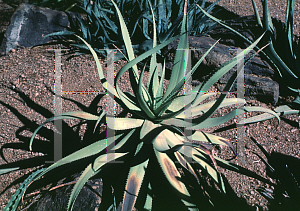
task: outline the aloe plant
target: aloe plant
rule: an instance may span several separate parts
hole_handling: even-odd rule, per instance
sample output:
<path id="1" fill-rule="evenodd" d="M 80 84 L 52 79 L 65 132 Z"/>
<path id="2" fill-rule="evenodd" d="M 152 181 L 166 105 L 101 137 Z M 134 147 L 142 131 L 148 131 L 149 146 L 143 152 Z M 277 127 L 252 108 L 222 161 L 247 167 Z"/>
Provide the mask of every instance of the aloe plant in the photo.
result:
<path id="1" fill-rule="evenodd" d="M 254 111 L 267 112 L 279 118 L 277 114 L 271 110 L 257 107 L 245 107 L 241 109 L 237 109 L 221 117 L 211 118 L 215 111 L 219 108 L 235 104 L 245 103 L 244 99 L 231 98 L 225 99 L 237 76 L 232 76 L 224 90 L 227 94 L 222 94 L 217 100 L 206 103 L 202 102 L 217 93 L 208 93 L 208 89 L 223 75 L 237 64 L 237 58 L 242 55 L 248 54 L 259 41 L 263 35 L 240 54 L 219 69 L 206 81 L 197 86 L 194 90 L 179 96 L 180 91 L 216 43 L 211 47 L 195 65 L 191 71 L 187 71 L 188 57 L 183 50 L 177 51 L 169 84 L 164 93 L 165 64 L 163 64 L 162 73 L 158 74 L 159 65 L 156 61 L 156 52 L 179 37 L 179 35 L 172 38 L 161 44 L 157 45 L 155 17 L 152 12 L 153 30 L 153 48 L 139 56 L 135 57 L 127 27 L 120 11 L 116 3 L 112 1 L 117 12 L 128 57 L 128 62 L 117 74 L 115 80 L 115 87 L 107 82 L 97 55 L 91 46 L 80 36 L 76 35 L 90 50 L 95 61 L 100 79 L 107 92 L 126 110 L 132 114 L 132 118 L 110 117 L 102 110 L 99 116 L 84 111 L 69 112 L 50 118 L 35 130 L 30 141 L 30 151 L 35 136 L 46 123 L 60 119 L 82 119 L 92 121 L 96 121 L 95 128 L 101 123 L 106 123 L 109 128 L 115 131 L 117 135 L 100 140 L 85 147 L 65 157 L 34 175 L 26 183 L 31 181 L 35 182 L 50 172 L 69 165 L 75 162 L 86 162 L 86 158 L 90 158 L 86 168 L 82 173 L 72 191 L 68 205 L 68 210 L 72 210 L 75 201 L 81 189 L 89 179 L 95 176 L 106 176 L 103 182 L 103 198 L 101 203 L 102 209 L 107 209 L 113 205 L 123 201 L 123 210 L 131 210 L 135 207 L 139 209 L 151 210 L 158 201 L 164 201 L 155 195 L 163 190 L 156 190 L 158 181 L 166 181 L 171 192 L 167 194 L 179 197 L 171 203 L 181 203 L 189 210 L 197 210 L 203 207 L 191 193 L 201 189 L 199 170 L 203 170 L 218 187 L 222 193 L 226 194 L 225 184 L 222 176 L 218 171 L 216 165 L 251 176 L 265 182 L 271 183 L 262 177 L 241 167 L 212 155 L 211 148 L 215 145 L 222 145 L 229 146 L 234 152 L 234 148 L 229 140 L 209 133 L 202 132 L 201 129 L 219 125 L 245 112 Z M 187 3 L 186 1 L 178 49 L 188 49 L 187 16 Z M 137 63 L 151 56 L 148 84 L 147 88 L 143 83 L 145 68 L 138 74 Z M 133 93 L 120 91 L 117 81 L 128 70 Z M 213 196 L 204 191 L 202 197 L 206 198 L 209 205 L 215 206 Z M 117 186 L 119 179 L 126 187 Z M 193 131 L 191 135 L 185 135 L 185 130 Z M 109 179 L 118 175 L 118 181 Z M 105 152 L 110 146 L 112 151 Z M 25 186 L 19 193 L 24 193 Z M 253 120 L 245 123 L 252 123 L 257 121 Z M 119 165 L 114 161 L 123 162 Z M 190 187 L 191 182 L 196 186 Z M 180 173 L 181 168 L 185 174 Z M 190 109 L 190 114 L 185 112 Z M 121 166 L 126 169 L 121 171 Z M 192 180 L 187 180 L 187 175 Z M 116 203 L 112 202 L 115 197 Z"/>
<path id="2" fill-rule="evenodd" d="M 285 32 L 285 36 L 286 40 L 279 42 L 286 47 L 285 55 L 286 53 L 287 60 L 283 61 L 281 57 L 277 53 L 274 48 L 275 35 L 274 34 L 274 28 L 268 7 L 268 0 L 262 0 L 263 8 L 263 21 L 260 19 L 255 2 L 256 1 L 252 0 L 253 5 L 255 12 L 256 17 L 258 24 L 262 29 L 264 31 L 266 31 L 265 43 L 263 45 L 267 44 L 267 45 L 262 52 L 270 62 L 271 66 L 278 71 L 279 75 L 286 86 L 292 91 L 298 94 L 293 102 L 287 105 L 278 106 L 274 111 L 279 115 L 296 114 L 300 114 L 300 82 L 299 78 L 300 74 L 299 64 L 300 60 L 299 51 L 299 42 L 293 43 L 293 26 L 294 8 L 295 0 L 287 0 L 286 21 Z M 242 38 L 251 45 L 253 42 L 229 26 L 228 26 L 222 21 L 214 17 L 208 13 L 204 10 L 198 5 L 198 7 L 205 15 L 226 28 L 230 30 Z M 270 119 L 274 116 L 267 114 L 263 114 L 254 118 Z"/>
<path id="3" fill-rule="evenodd" d="M 256 16 L 260 27 L 267 31 L 268 41 L 268 47 L 264 50 L 267 55 L 275 64 L 280 75 L 286 83 L 288 88 L 297 93 L 300 92 L 299 82 L 300 70 L 297 64 L 299 63 L 300 59 L 297 52 L 299 48 L 297 41 L 295 47 L 293 47 L 293 26 L 294 10 L 295 0 L 287 0 L 286 19 L 285 32 L 285 36 L 286 40 L 284 42 L 286 49 L 287 57 L 287 61 L 284 62 L 278 55 L 274 48 L 273 42 L 275 41 L 274 28 L 268 7 L 268 0 L 262 0 L 263 8 L 263 22 L 260 21 L 257 10 L 254 0 L 252 0 Z"/>
<path id="4" fill-rule="evenodd" d="M 113 6 L 110 1 L 102 1 L 98 0 L 94 1 L 87 0 L 83 0 L 83 5 L 76 5 L 76 7 L 81 9 L 87 16 L 88 20 L 83 20 L 79 14 L 74 21 L 69 14 L 69 19 L 71 23 L 71 27 L 66 31 L 53 33 L 47 36 L 57 36 L 65 40 L 70 40 L 69 35 L 77 34 L 85 39 L 93 48 L 96 52 L 105 57 L 107 52 L 99 49 L 112 48 L 116 45 L 120 48 L 124 48 L 123 41 L 119 31 L 118 18 L 117 14 L 113 11 Z M 140 54 L 152 48 L 153 40 L 150 38 L 153 32 L 152 28 L 153 22 L 151 16 L 151 11 L 147 0 L 120 0 L 116 1 L 127 26 L 131 33 L 131 37 L 135 42 L 133 46 L 135 53 Z M 175 35 L 179 34 L 183 16 L 183 10 L 184 0 L 177 1 L 159 0 L 151 0 L 151 4 L 156 18 L 158 38 L 158 42 L 162 43 Z M 196 6 L 199 0 L 192 3 L 188 3 L 188 7 L 187 11 L 189 26 L 188 30 L 190 35 L 195 36 L 199 36 L 205 34 L 212 28 L 215 23 L 211 22 Z M 86 45 L 81 44 L 81 40 L 75 37 L 77 39 L 72 41 L 70 45 L 79 49 L 80 51 L 74 54 L 78 55 L 90 52 Z M 218 1 L 204 9 L 210 13 Z M 123 54 L 118 52 L 116 56 L 116 60 L 123 58 Z M 202 0 L 201 7 L 205 7 L 206 0 Z M 124 54 L 127 54 L 124 49 Z"/>

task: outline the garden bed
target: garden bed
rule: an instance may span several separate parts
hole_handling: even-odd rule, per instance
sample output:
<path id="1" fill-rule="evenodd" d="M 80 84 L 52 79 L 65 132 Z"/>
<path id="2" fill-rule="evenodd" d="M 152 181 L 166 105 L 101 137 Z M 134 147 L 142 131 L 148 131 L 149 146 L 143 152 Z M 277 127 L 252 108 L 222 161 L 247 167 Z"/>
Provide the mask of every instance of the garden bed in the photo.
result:
<path id="1" fill-rule="evenodd" d="M 4 56 L 0 57 L 0 111 L 1 115 L 0 130 L 0 146 L 10 143 L 24 142 L 23 149 L 16 150 L 4 149 L 3 154 L 8 162 L 14 162 L 39 155 L 36 153 L 29 153 L 26 147 L 31 134 L 30 130 L 34 130 L 39 125 L 53 114 L 54 110 L 53 104 L 54 78 L 54 54 L 43 47 L 34 49 L 21 49 L 11 52 Z M 263 154 L 250 139 L 252 135 L 269 153 L 275 151 L 300 158 L 300 135 L 299 131 L 300 123 L 300 116 L 296 115 L 288 115 L 283 117 L 279 125 L 277 119 L 274 119 L 250 125 L 245 127 L 245 157 L 246 163 L 242 164 L 238 164 L 262 176 L 266 176 L 265 166 L 255 154 L 250 152 L 253 151 L 261 155 Z M 91 91 L 104 91 L 97 74 L 95 64 L 91 56 L 86 55 L 75 58 L 67 62 L 65 57 L 62 58 L 63 83 L 63 91 L 86 91 L 90 94 L 66 94 L 62 96 L 67 98 L 63 100 L 63 112 L 76 110 L 80 110 L 84 107 L 89 106 L 95 96 Z M 228 171 L 220 170 L 226 176 L 236 193 L 247 200 L 249 204 L 266 208 L 266 201 L 253 188 L 262 185 L 257 180 Z M 0 176 L 1 181 L 5 181 L 0 184 L 0 191 L 7 189 L 0 197 L 0 209 L 3 209 L 19 185 L 10 185 L 14 181 L 32 170 L 28 169 L 14 172 L 7 175 Z M 235 144 L 235 139 L 237 135 L 236 127 L 216 134 L 232 140 L 232 144 Z M 232 155 L 227 148 L 214 149 L 214 153 L 221 157 L 230 158 Z M 260 106 L 272 109 L 274 106 L 260 102 L 256 100 L 249 100 L 247 105 Z M 291 101 L 294 97 L 286 96 L 281 96 L 277 106 Z M 124 78 L 121 82 L 121 88 L 124 90 L 128 89 L 128 78 Z M 206 131 L 213 132 L 217 129 L 231 124 L 233 122 L 229 122 L 216 128 L 212 128 Z M 121 61 L 116 64 L 115 70 L 118 71 L 125 63 Z M 221 115 L 233 108 L 221 110 L 215 115 Z M 76 121 L 66 121 L 69 125 L 73 125 Z M 105 99 L 99 105 L 105 107 Z M 76 105 L 75 101 L 81 103 L 83 107 Z M 281 8 L 282 12 L 277 14 L 284 14 L 285 8 Z M 5 164 L 4 160 L 0 158 L 0 164 Z M 241 8 L 252 8 L 247 5 Z M 80 132 L 85 132 L 83 127 Z M 148 80 L 146 74 L 145 81 Z M 51 125 L 48 129 L 53 129 Z M 233 3 L 236 1 L 229 1 Z"/>

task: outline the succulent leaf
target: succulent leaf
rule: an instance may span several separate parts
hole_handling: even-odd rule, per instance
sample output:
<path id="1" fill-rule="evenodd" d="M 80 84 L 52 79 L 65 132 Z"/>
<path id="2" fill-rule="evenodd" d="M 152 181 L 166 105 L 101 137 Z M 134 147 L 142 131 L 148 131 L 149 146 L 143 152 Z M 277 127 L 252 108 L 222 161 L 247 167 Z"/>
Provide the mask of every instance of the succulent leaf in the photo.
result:
<path id="1" fill-rule="evenodd" d="M 8 173 L 12 171 L 18 170 L 20 167 L 12 167 L 14 168 L 10 168 L 0 169 L 0 175 Z"/>
<path id="2" fill-rule="evenodd" d="M 181 176 L 174 163 L 169 157 L 166 153 L 164 153 L 158 152 L 154 147 L 154 151 L 159 164 L 164 174 L 171 185 L 184 196 L 185 196 L 189 197 L 190 195 L 185 185 L 179 178 L 181 178 Z M 185 201 L 183 201 L 186 205 L 191 206 L 191 205 L 196 206 Z"/>
<path id="3" fill-rule="evenodd" d="M 111 117 L 106 117 L 108 121 L 107 120 L 107 125 L 110 129 L 117 130 L 123 130 L 135 128 L 139 127 L 143 124 L 144 120 L 140 119 L 131 118 L 127 118 Z"/>
<path id="4" fill-rule="evenodd" d="M 123 206 L 122 210 L 126 211 L 127 210 L 133 210 L 137 197 L 141 187 L 141 185 L 145 175 L 145 171 L 147 167 L 149 160 L 148 158 L 147 160 L 142 163 L 141 163 L 130 168 L 129 174 L 127 180 L 125 191 L 123 198 Z"/>
<path id="5" fill-rule="evenodd" d="M 97 158 L 95 160 L 93 164 L 92 163 L 88 165 L 79 178 L 74 187 L 70 196 L 67 209 L 68 211 L 72 210 L 77 197 L 79 194 L 82 188 L 89 179 L 93 176 L 100 172 L 102 166 L 103 166 L 114 160 L 119 158 L 127 154 L 128 153 L 109 153 L 107 154 L 101 155 Z"/>
<path id="6" fill-rule="evenodd" d="M 50 171 L 51 171 L 56 168 L 61 166 L 90 156 L 95 155 L 99 153 L 105 149 L 108 146 L 115 142 L 115 140 L 116 140 L 124 134 L 120 134 L 113 137 L 110 137 L 106 139 L 103 139 L 94 143 L 71 154 L 67 156 L 56 162 L 44 170 L 35 180 L 39 179 L 40 178 L 44 175 Z"/>
<path id="7" fill-rule="evenodd" d="M 156 138 L 155 136 L 155 139 L 153 141 L 153 147 L 156 151 L 160 152 L 164 152 L 170 149 L 170 147 L 168 145 L 164 134 L 162 130 L 161 134 L 160 132 Z"/>
<path id="8" fill-rule="evenodd" d="M 126 134 L 126 135 L 119 143 L 112 148 L 112 150 L 117 150 L 121 148 L 126 144 L 130 137 L 131 139 L 133 134 L 136 130 L 136 128 L 133 129 L 132 128 L 128 134 Z"/>
<path id="9" fill-rule="evenodd" d="M 30 140 L 29 147 L 30 151 L 32 151 L 32 146 L 34 138 L 37 133 L 45 124 L 54 120 L 65 119 L 78 119 L 91 120 L 95 120 L 99 121 L 99 117 L 95 115 L 85 112 L 81 111 L 78 111 L 74 112 L 67 112 L 63 114 L 56 116 L 53 117 L 48 119 L 39 126 L 34 132 Z"/>
<path id="10" fill-rule="evenodd" d="M 41 168 L 43 169 L 40 169 L 31 173 L 24 181 L 17 190 L 12 197 L 6 206 L 3 211 L 13 211 L 17 210 L 20 201 L 21 201 L 26 190 L 29 185 L 39 173 L 40 173 L 46 168 Z"/>

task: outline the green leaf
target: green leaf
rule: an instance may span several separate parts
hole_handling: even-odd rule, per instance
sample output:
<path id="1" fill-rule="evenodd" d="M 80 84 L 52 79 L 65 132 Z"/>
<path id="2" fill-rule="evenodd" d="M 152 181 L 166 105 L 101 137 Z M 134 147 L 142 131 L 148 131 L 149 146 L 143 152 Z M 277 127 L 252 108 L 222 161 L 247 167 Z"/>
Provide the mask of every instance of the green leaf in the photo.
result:
<path id="1" fill-rule="evenodd" d="M 112 150 L 117 150 L 121 148 L 123 145 L 124 147 L 125 142 L 126 144 L 129 138 L 132 138 L 132 134 L 137 130 L 135 128 L 131 130 L 119 143 L 112 148 Z"/>
<path id="2" fill-rule="evenodd" d="M 291 114 L 299 114 L 300 112 L 299 110 L 297 110 L 293 109 L 286 105 L 282 105 L 274 109 L 274 110 L 278 116 L 281 116 Z M 256 116 L 245 119 L 245 123 L 251 123 L 259 121 L 263 121 L 274 118 L 275 116 L 272 114 L 268 113 L 264 113 Z"/>
<path id="3" fill-rule="evenodd" d="M 165 94 L 163 98 L 163 102 L 166 98 L 167 97 L 174 92 L 174 87 L 184 78 L 185 74 L 185 70 L 187 70 L 187 64 L 189 64 L 188 59 L 188 50 L 189 52 L 188 44 L 187 23 L 187 15 L 186 10 L 187 5 L 185 5 L 183 18 L 181 32 L 184 35 L 180 37 L 180 39 L 178 45 L 178 49 L 182 49 L 177 51 L 176 51 L 173 68 L 171 73 L 171 77 Z"/>
<path id="4" fill-rule="evenodd" d="M 193 150 L 193 160 L 195 160 L 198 164 L 202 166 L 202 168 L 206 170 L 210 176 L 214 179 L 216 183 L 222 187 L 222 191 L 226 193 L 224 182 L 223 183 L 222 177 L 219 176 L 218 173 L 215 168 L 214 168 L 205 161 L 203 160 L 201 155 L 199 154 L 201 153 L 196 150 Z"/>
<path id="5" fill-rule="evenodd" d="M 154 13 L 152 8 L 150 0 L 148 0 L 149 5 L 151 10 L 153 25 L 153 43 L 152 47 L 155 48 L 157 44 L 157 38 L 156 25 Z M 156 52 L 151 55 L 151 57 L 149 73 L 148 86 L 150 86 L 150 82 L 151 78 L 154 78 L 153 75 L 156 65 Z M 154 94 L 155 95 L 156 93 L 157 92 L 153 92 Z M 154 99 L 156 97 L 154 96 L 153 96 Z M 151 83 L 154 84 L 154 83 L 155 82 Z M 150 88 L 149 89 L 150 91 Z"/>
<path id="6" fill-rule="evenodd" d="M 169 44 L 173 41 L 177 39 L 180 35 L 179 35 L 172 38 L 171 38 L 163 43 L 158 45 L 154 48 L 140 55 L 136 58 L 130 61 L 125 65 L 123 66 L 116 76 L 115 81 L 118 81 L 122 74 L 124 74 L 127 70 L 143 60 L 157 51 L 161 49 Z"/>
<path id="7" fill-rule="evenodd" d="M 10 168 L 0 169 L 0 175 L 8 173 L 12 171 L 18 170 L 20 167 L 13 167 L 15 168 Z"/>
<path id="8" fill-rule="evenodd" d="M 174 188 L 176 190 L 182 194 L 183 194 L 184 197 L 186 197 L 190 198 L 190 195 L 184 183 L 180 180 L 181 176 L 174 163 L 169 157 L 166 153 L 161 153 L 154 149 L 154 151 L 159 164 L 164 174 L 169 182 Z M 183 202 L 187 207 L 192 206 L 190 207 L 195 207 L 195 205 L 186 201 L 182 199 Z"/>
<path id="9" fill-rule="evenodd" d="M 67 209 L 68 211 L 73 210 L 73 207 L 75 203 L 76 199 L 80 192 L 82 188 L 89 179 L 91 177 L 95 175 L 95 172 L 92 167 L 92 164 L 89 164 L 83 172 L 79 178 L 72 191 L 68 202 L 68 207 Z"/>
<path id="10" fill-rule="evenodd" d="M 263 33 L 255 42 L 254 42 L 248 47 L 232 59 L 228 62 L 223 65 L 219 70 L 208 79 L 206 83 L 204 83 L 200 90 L 201 91 L 207 92 L 210 87 L 215 83 L 225 74 L 230 70 L 236 65 L 237 65 L 238 59 L 239 58 L 244 58 L 245 54 L 246 55 L 257 45 L 264 35 Z"/>
<path id="11" fill-rule="evenodd" d="M 223 145 L 228 146 L 228 139 L 220 137 L 221 136 L 212 135 L 214 134 L 205 133 L 201 131 L 195 131 L 195 133 L 190 136 L 187 136 L 188 138 L 194 141 L 208 142 L 214 144 Z"/>
<path id="12" fill-rule="evenodd" d="M 272 23 L 272 19 L 268 8 L 268 2 L 267 0 L 263 0 L 262 2 L 263 6 L 263 24 L 264 30 L 270 31 L 273 35 L 274 29 L 274 27 Z"/>
<path id="13" fill-rule="evenodd" d="M 216 102 L 217 101 L 211 101 L 211 102 L 203 104 L 196 106 L 191 105 L 191 115 L 187 115 L 183 112 L 180 114 L 175 117 L 178 118 L 191 119 L 191 118 L 202 114 L 207 112 Z M 223 108 L 223 107 L 235 104 L 244 104 L 245 102 L 245 100 L 244 99 L 236 98 L 227 98 L 229 99 L 224 99 L 223 101 L 218 108 Z"/>
<path id="14" fill-rule="evenodd" d="M 275 112 L 269 109 L 260 107 L 252 106 L 254 107 L 245 106 L 243 109 L 248 112 L 255 111 L 265 112 L 270 114 L 277 118 L 279 123 L 280 123 L 280 119 L 279 115 Z M 259 118 L 255 119 L 257 118 L 251 118 L 251 120 L 249 120 L 250 118 L 249 119 L 245 119 L 245 120 L 238 123 L 236 124 L 239 125 L 250 124 L 255 123 L 261 121 L 261 119 Z"/>
<path id="15" fill-rule="evenodd" d="M 31 173 L 30 176 L 27 177 L 14 194 L 6 206 L 3 211 L 13 211 L 17 210 L 19 204 L 22 199 L 23 196 L 26 190 L 29 185 L 37 175 L 45 169 L 46 168 L 43 168 Z"/>
<path id="16" fill-rule="evenodd" d="M 146 68 L 144 68 L 141 73 L 141 74 L 138 84 L 137 98 L 140 106 L 141 108 L 146 114 L 150 119 L 155 119 L 156 116 L 154 114 L 151 110 L 149 106 L 147 104 L 145 100 L 145 96 L 143 95 L 142 88 L 143 83 L 142 81 L 145 69 Z M 147 91 L 148 90 L 144 91 L 147 92 Z"/>
<path id="17" fill-rule="evenodd" d="M 67 112 L 60 115 L 56 116 L 53 117 L 48 119 L 39 126 L 34 132 L 30 140 L 29 147 L 30 151 L 32 151 L 32 144 L 35 136 L 40 129 L 47 123 L 55 120 L 64 119 L 78 119 L 91 120 L 95 120 L 99 121 L 99 117 L 95 115 L 86 112 L 80 111 L 77 111 L 73 112 Z"/>
<path id="18" fill-rule="evenodd" d="M 99 116 L 94 128 L 93 133 L 95 133 L 95 131 L 98 125 L 102 119 L 106 114 L 105 110 L 104 112 L 103 110 L 100 116 Z"/>
<path id="19" fill-rule="evenodd" d="M 282 60 L 278 55 L 273 47 L 272 38 L 271 36 L 274 36 L 274 29 L 268 7 L 268 3 L 267 0 L 262 0 L 263 6 L 263 26 L 259 20 L 258 23 L 259 25 L 260 23 L 264 30 L 269 31 L 269 33 L 267 33 L 268 45 L 262 53 L 263 53 L 274 66 L 277 70 L 280 76 L 281 77 L 290 82 L 294 85 L 299 84 L 298 81 L 298 77 Z M 225 24 L 221 21 L 215 18 L 207 13 L 202 9 L 200 8 L 201 11 L 207 16 L 233 32 L 242 38 L 251 45 L 252 42 L 238 32 L 234 30 L 230 27 Z M 292 91 L 296 92 L 300 91 L 297 88 L 293 87 L 289 87 Z"/>
<path id="20" fill-rule="evenodd" d="M 199 97 L 198 95 L 197 98 L 193 103 L 193 105 L 197 106 L 198 105 L 203 102 L 203 101 L 209 97 L 216 95 L 218 93 L 210 92 L 204 92 L 206 93 L 202 93 Z M 198 94 L 198 91 L 197 92 Z"/>
<path id="21" fill-rule="evenodd" d="M 128 154 L 127 152 L 125 153 L 109 153 L 101 155 L 94 160 L 92 167 L 96 173 L 100 173 L 99 172 L 104 165 L 112 161 L 124 156 Z"/>
<path id="22" fill-rule="evenodd" d="M 293 26 L 294 12 L 295 0 L 289 0 L 287 1 L 286 16 L 286 26 L 285 31 L 287 38 L 289 46 L 289 53 L 290 53 L 289 57 L 293 58 L 295 55 L 293 51 Z"/>
<path id="23" fill-rule="evenodd" d="M 148 165 L 149 159 L 137 165 L 130 167 L 129 175 L 128 176 L 124 194 L 123 199 L 123 206 L 122 210 L 126 211 L 127 210 L 133 210 L 134 206 L 138 196 L 142 183 L 143 180 L 145 175 L 145 171 Z M 138 151 L 137 149 L 137 151 L 136 154 Z"/>
<path id="24" fill-rule="evenodd" d="M 46 37 L 53 36 L 62 36 L 75 35 L 75 32 L 69 31 L 59 31 L 61 32 L 56 32 L 45 35 L 43 38 L 44 40 Z"/>
<path id="25" fill-rule="evenodd" d="M 99 153 L 104 150 L 107 146 L 109 146 L 113 143 L 120 137 L 124 134 L 120 134 L 112 137 L 106 138 L 108 139 L 103 139 L 87 146 L 63 158 L 50 166 L 42 172 L 36 180 L 40 178 L 44 175 L 50 171 L 51 171 L 56 168 L 69 163 L 88 157 L 95 155 Z"/>
<path id="26" fill-rule="evenodd" d="M 164 64 L 162 70 L 161 76 L 158 88 L 156 96 L 156 100 L 154 106 L 154 112 L 157 116 L 159 114 L 156 112 L 157 108 L 161 105 L 162 101 L 163 94 L 164 88 L 165 71 L 165 61 L 164 59 Z"/>
<path id="27" fill-rule="evenodd" d="M 127 118 L 108 117 L 107 117 L 107 120 L 108 126 L 110 129 L 119 130 L 125 130 L 139 127 L 143 124 L 144 120 L 143 119 Z"/>
<path id="28" fill-rule="evenodd" d="M 198 8 L 208 17 L 221 25 L 233 32 L 242 38 L 246 41 L 247 41 L 248 45 L 249 44 L 253 43 L 248 39 L 238 32 L 234 30 L 230 27 L 228 26 L 222 21 L 214 17 L 208 13 L 204 10 L 197 4 Z"/>
<path id="29" fill-rule="evenodd" d="M 185 159 L 185 157 L 180 154 L 181 153 L 177 151 L 175 152 L 174 153 L 174 154 L 177 160 L 180 164 L 182 166 L 193 175 L 200 185 L 200 183 L 199 178 L 197 176 L 193 168 L 189 162 Z"/>
<path id="30" fill-rule="evenodd" d="M 153 103 L 151 107 L 153 110 L 156 107 L 157 101 L 161 100 L 157 98 L 157 96 L 159 85 L 158 71 L 160 70 L 161 72 L 160 64 L 157 64 L 152 75 L 152 76 L 149 86 L 150 89 L 149 90 L 151 96 L 153 100 Z M 151 66 L 150 67 L 151 69 Z"/>
<path id="31" fill-rule="evenodd" d="M 140 131 L 140 139 L 142 139 L 151 131 L 156 128 L 162 126 L 159 124 L 154 124 L 154 123 L 150 121 L 145 119 Z"/>
<path id="32" fill-rule="evenodd" d="M 153 148 L 157 151 L 160 152 L 164 152 L 170 149 L 170 147 L 168 145 L 163 131 L 159 133 L 154 139 L 152 143 L 153 144 Z"/>
<path id="33" fill-rule="evenodd" d="M 73 189 L 69 199 L 68 206 L 67 210 L 69 211 L 72 210 L 75 203 L 76 199 L 80 192 L 82 188 L 89 179 L 93 176 L 99 173 L 102 167 L 106 164 L 123 156 L 127 154 L 128 153 L 110 153 L 108 154 L 101 155 L 97 158 L 96 158 L 93 164 L 89 164 L 85 170 L 83 172 L 79 178 Z"/>
<path id="34" fill-rule="evenodd" d="M 256 18 L 257 20 L 258 25 L 262 28 L 263 28 L 262 22 L 261 21 L 260 16 L 257 9 L 256 4 L 254 0 L 252 0 L 253 10 L 254 8 Z"/>
<path id="35" fill-rule="evenodd" d="M 92 48 L 84 39 L 77 35 L 74 35 L 77 37 L 85 43 L 91 52 L 96 63 L 97 68 L 99 77 L 101 82 L 102 83 L 104 88 L 112 95 L 119 99 L 119 97 L 116 91 L 111 84 L 109 84 L 104 76 L 102 68 L 97 55 L 95 51 Z"/>
<path id="36" fill-rule="evenodd" d="M 133 49 L 128 30 L 126 26 L 125 22 L 119 9 L 115 2 L 112 0 L 111 0 L 117 12 L 119 18 L 121 29 L 122 35 L 126 49 L 129 59 L 129 61 L 131 61 L 135 58 Z M 137 83 L 139 79 L 138 74 L 137 67 L 136 65 L 132 65 L 134 72 L 135 79 Z"/>
<path id="37" fill-rule="evenodd" d="M 192 130 L 196 129 L 200 129 L 212 127 L 222 124 L 233 118 L 238 115 L 244 114 L 245 112 L 258 111 L 265 112 L 269 113 L 273 115 L 280 121 L 280 119 L 278 115 L 276 113 L 269 109 L 258 107 L 246 107 L 246 106 L 241 109 L 236 109 L 233 111 L 221 117 L 214 118 L 210 118 L 203 121 L 197 124 L 197 123 L 190 127 L 187 127 L 187 129 L 191 129 Z M 261 120 L 259 117 L 258 119 L 252 118 L 251 121 L 247 119 L 236 124 L 239 125 L 250 124 L 261 121 Z"/>
<path id="38" fill-rule="evenodd" d="M 183 108 L 186 105 L 191 104 L 194 99 L 197 95 L 197 93 L 193 92 L 189 92 L 184 95 L 183 95 L 176 97 L 168 107 L 168 111 L 169 110 L 173 112 L 176 112 Z M 188 100 L 185 99 L 188 98 Z"/>
<path id="39" fill-rule="evenodd" d="M 144 206 L 144 209 L 148 211 L 151 211 L 152 209 L 152 200 L 153 202 L 152 197 L 150 194 L 147 194 L 146 199 Z M 149 181 L 148 184 L 148 189 L 151 190 L 151 185 Z"/>

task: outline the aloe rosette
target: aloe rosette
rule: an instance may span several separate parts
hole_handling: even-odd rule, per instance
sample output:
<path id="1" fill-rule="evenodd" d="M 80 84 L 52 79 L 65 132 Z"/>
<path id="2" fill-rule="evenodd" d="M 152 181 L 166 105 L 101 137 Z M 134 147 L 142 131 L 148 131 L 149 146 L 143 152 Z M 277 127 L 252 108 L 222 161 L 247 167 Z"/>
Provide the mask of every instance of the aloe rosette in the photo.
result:
<path id="1" fill-rule="evenodd" d="M 236 57 L 228 62 L 193 90 L 182 95 L 179 92 L 187 81 L 197 69 L 204 58 L 210 51 L 216 43 L 209 49 L 190 71 L 187 71 L 188 57 L 184 50 L 178 50 L 175 57 L 174 64 L 170 80 L 165 93 L 164 89 L 165 63 L 159 75 L 158 69 L 160 65 L 156 62 L 156 52 L 179 37 L 174 37 L 157 46 L 155 18 L 152 14 L 153 24 L 153 48 L 139 56 L 135 57 L 128 31 L 119 9 L 116 4 L 112 1 L 118 14 L 122 33 L 128 56 L 128 62 L 117 74 L 115 80 L 115 87 L 107 82 L 96 53 L 90 45 L 81 37 L 77 36 L 90 50 L 95 60 L 99 76 L 103 85 L 109 94 L 114 97 L 116 101 L 132 114 L 132 118 L 110 117 L 102 110 L 99 116 L 82 111 L 70 112 L 49 119 L 40 126 L 34 133 L 30 141 L 30 150 L 35 136 L 43 125 L 54 120 L 72 118 L 96 121 L 95 127 L 101 123 L 106 123 L 109 129 L 115 130 L 117 135 L 100 140 L 61 159 L 33 177 L 32 180 L 36 181 L 52 170 L 66 165 L 73 162 L 78 162 L 84 158 L 95 157 L 94 161 L 89 163 L 82 173 L 72 191 L 68 205 L 68 211 L 72 209 L 79 192 L 88 180 L 96 175 L 109 174 L 109 166 L 116 165 L 116 161 L 121 162 L 128 167 L 125 179 L 125 188 L 120 188 L 110 183 L 113 187 L 115 199 L 118 203 L 123 201 L 123 210 L 132 210 L 136 206 L 150 211 L 154 202 L 157 198 L 152 194 L 153 181 L 148 175 L 157 163 L 164 176 L 183 204 L 190 210 L 198 210 L 199 205 L 191 195 L 191 188 L 179 169 L 183 169 L 184 174 L 189 174 L 200 184 L 200 178 L 199 169 L 206 171 L 209 176 L 217 185 L 222 193 L 226 193 L 224 181 L 217 169 L 217 165 L 237 172 L 244 173 L 265 182 L 269 181 L 236 165 L 212 155 L 210 148 L 216 145 L 222 145 L 229 146 L 234 152 L 234 148 L 229 140 L 209 133 L 202 132 L 201 129 L 219 125 L 233 118 L 237 115 L 250 111 L 260 111 L 267 112 L 279 118 L 277 114 L 271 110 L 257 107 L 245 107 L 241 109 L 237 109 L 221 117 L 211 118 L 216 110 L 229 105 L 244 104 L 244 99 L 231 98 L 225 99 L 228 94 L 221 94 L 218 99 L 207 103 L 203 103 L 208 97 L 217 95 L 207 90 L 223 75 L 237 64 L 237 58 L 244 54 L 248 54 L 259 41 L 261 37 Z M 187 3 L 185 7 L 178 49 L 188 49 L 187 18 Z M 151 55 L 149 77 L 147 88 L 142 81 L 145 72 L 145 68 L 138 74 L 137 63 L 142 61 Z M 116 81 L 128 70 L 133 93 L 122 91 Z M 224 92 L 229 92 L 237 76 L 233 76 L 225 87 Z M 185 130 L 193 131 L 191 135 L 185 135 Z M 253 119 L 239 124 L 257 122 Z M 214 204 L 213 199 L 209 196 L 209 203 Z M 111 197 L 111 203 L 102 209 L 107 209 L 113 202 Z M 106 152 L 107 147 L 111 147 L 112 151 Z M 111 188 L 109 191 L 105 194 L 112 194 Z"/>

